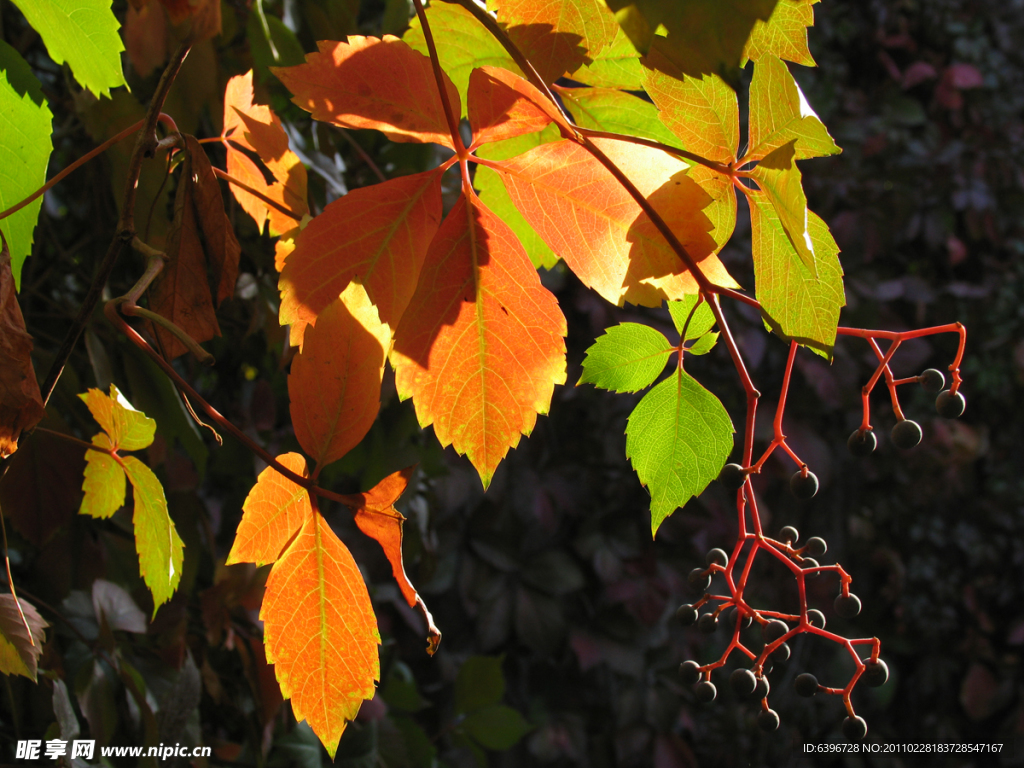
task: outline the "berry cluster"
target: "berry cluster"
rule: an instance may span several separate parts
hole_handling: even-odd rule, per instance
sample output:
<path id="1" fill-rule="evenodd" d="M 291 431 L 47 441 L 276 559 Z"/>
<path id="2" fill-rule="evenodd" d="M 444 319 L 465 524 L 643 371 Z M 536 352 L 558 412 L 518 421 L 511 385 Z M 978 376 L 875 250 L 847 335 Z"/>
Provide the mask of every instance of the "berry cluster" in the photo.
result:
<path id="1" fill-rule="evenodd" d="M 795 692 L 804 697 L 825 693 L 841 696 L 847 713 L 841 732 L 851 741 L 863 740 L 867 733 L 867 722 L 855 713 L 851 699 L 852 690 L 861 681 L 871 687 L 883 685 L 888 679 L 888 667 L 880 658 L 880 641 L 876 638 L 847 639 L 826 629 L 824 613 L 807 605 L 806 579 L 829 573 L 837 574 L 840 586 L 833 605 L 837 615 L 850 620 L 861 612 L 861 600 L 849 590 L 852 579 L 840 564 L 824 565 L 818 563 L 828 550 L 825 540 L 814 536 L 798 546 L 799 532 L 791 526 L 782 527 L 776 539 L 764 535 L 749 477 L 759 471 L 776 448 L 780 448 L 796 462 L 798 469 L 790 478 L 790 490 L 799 499 L 812 499 L 820 488 L 817 477 L 786 443 L 781 424 L 797 346 L 792 342 L 774 423 L 774 439 L 760 459 L 752 463 L 752 441 L 757 392 L 748 398 L 747 439 L 744 454 L 747 464 L 726 463 L 718 477 L 724 487 L 736 492 L 740 531 L 732 554 L 717 548 L 707 553 L 706 566 L 689 572 L 688 583 L 700 599 L 677 608 L 676 619 L 685 626 L 695 625 L 704 634 L 714 634 L 723 623 L 732 637 L 718 661 L 702 666 L 692 660 L 681 663 L 679 670 L 683 682 L 695 686 L 696 699 L 706 703 L 715 700 L 718 691 L 711 679 L 712 672 L 726 665 L 734 650 L 746 658 L 747 664 L 732 671 L 728 681 L 736 696 L 758 703 L 758 726 L 767 733 L 779 728 L 779 715 L 768 705 L 769 677 L 774 665 L 790 659 L 790 640 L 802 633 L 814 634 L 845 646 L 857 667 L 844 688 L 822 686 L 813 674 L 805 672 L 795 677 Z M 861 393 L 864 409 L 861 427 L 850 436 L 847 447 L 854 456 L 866 456 L 875 450 L 878 442 L 870 423 L 869 395 L 883 377 L 889 391 L 897 421 L 891 433 L 892 442 L 900 449 L 911 449 L 921 441 L 922 427 L 904 416 L 895 389 L 902 384 L 917 383 L 927 392 L 938 393 L 936 407 L 940 415 L 951 419 L 962 414 L 966 400 L 960 392 L 959 366 L 965 345 L 965 332 L 960 324 L 900 333 L 840 328 L 838 333 L 867 339 L 880 363 Z M 945 390 L 945 375 L 934 368 L 907 379 L 894 379 L 888 363 L 904 339 L 944 332 L 957 332 L 961 339 L 951 370 L 953 386 Z M 746 583 L 755 560 L 761 551 L 781 562 L 796 577 L 801 611 L 795 615 L 752 607 L 745 598 Z M 727 594 L 713 594 L 709 592 L 715 576 L 724 578 Z M 889 349 L 883 354 L 875 339 L 890 339 Z M 867 645 L 868 655 L 864 659 L 857 649 Z M 759 636 L 751 628 L 758 624 Z"/>

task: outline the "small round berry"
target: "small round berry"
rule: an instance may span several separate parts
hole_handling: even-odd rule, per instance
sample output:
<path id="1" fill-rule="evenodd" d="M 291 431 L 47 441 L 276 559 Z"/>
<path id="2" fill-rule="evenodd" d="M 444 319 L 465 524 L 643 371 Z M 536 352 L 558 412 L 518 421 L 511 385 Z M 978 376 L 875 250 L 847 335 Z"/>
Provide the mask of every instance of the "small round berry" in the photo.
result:
<path id="1" fill-rule="evenodd" d="M 787 642 L 783 642 L 779 646 L 773 653 L 772 658 L 775 663 L 784 663 L 790 659 L 791 655 L 791 649 Z"/>
<path id="2" fill-rule="evenodd" d="M 715 564 L 725 567 L 728 564 L 729 558 L 728 554 L 721 548 L 714 548 L 707 553 L 706 562 L 708 566 Z"/>
<path id="3" fill-rule="evenodd" d="M 862 717 L 855 716 L 845 718 L 842 725 L 842 731 L 844 736 L 848 741 L 855 742 L 861 741 L 866 737 L 868 728 L 866 722 Z"/>
<path id="4" fill-rule="evenodd" d="M 804 549 L 807 554 L 814 558 L 819 558 L 827 552 L 827 544 L 824 539 L 817 537 L 811 537 L 805 544 Z"/>
<path id="5" fill-rule="evenodd" d="M 770 686 L 767 677 L 761 676 L 763 677 L 758 678 L 753 692 L 751 698 L 758 701 L 764 699 L 768 694 L 770 690 Z"/>
<path id="6" fill-rule="evenodd" d="M 871 454 L 877 448 L 877 438 L 873 430 L 863 430 L 858 429 L 851 434 L 847 442 L 848 449 L 851 454 L 856 457 L 865 457 Z"/>
<path id="7" fill-rule="evenodd" d="M 920 426 L 916 421 L 905 419 L 896 423 L 891 432 L 891 438 L 894 445 L 901 449 L 906 450 L 912 449 L 920 443 L 922 438 L 922 431 Z"/>
<path id="8" fill-rule="evenodd" d="M 784 622 L 774 618 L 762 627 L 763 637 L 766 643 L 771 643 L 779 639 L 789 631 L 788 625 Z"/>
<path id="9" fill-rule="evenodd" d="M 707 590 L 711 583 L 711 576 L 703 569 L 698 567 L 693 569 L 688 576 L 688 583 L 695 593 L 702 593 Z"/>
<path id="10" fill-rule="evenodd" d="M 687 660 L 680 664 L 679 669 L 679 675 L 684 684 L 692 685 L 698 682 L 701 676 L 701 669 L 697 662 L 692 660 Z"/>
<path id="11" fill-rule="evenodd" d="M 779 533 L 779 539 L 783 542 L 791 545 L 796 543 L 799 538 L 799 532 L 794 526 L 784 526 Z"/>
<path id="12" fill-rule="evenodd" d="M 705 634 L 711 634 L 715 632 L 718 624 L 718 617 L 713 613 L 707 613 L 700 616 L 697 623 L 699 631 Z"/>
<path id="13" fill-rule="evenodd" d="M 949 390 L 945 390 L 938 395 L 935 403 L 938 414 L 945 418 L 957 418 L 963 414 L 965 407 L 965 398 L 959 391 L 954 394 Z"/>
<path id="14" fill-rule="evenodd" d="M 698 612 L 691 604 L 683 604 L 675 611 L 675 616 L 679 623 L 685 626 L 689 626 L 695 623 L 698 617 Z"/>
<path id="15" fill-rule="evenodd" d="M 757 718 L 757 723 L 760 730 L 769 733 L 777 730 L 780 724 L 780 717 L 774 710 L 768 709 L 760 712 Z"/>
<path id="16" fill-rule="evenodd" d="M 731 673 L 729 682 L 732 689 L 737 695 L 744 698 L 750 696 L 756 688 L 757 680 L 754 674 L 748 669 L 744 669 L 740 668 L 735 670 Z"/>
<path id="17" fill-rule="evenodd" d="M 921 386 L 924 391 L 929 393 L 936 394 L 942 390 L 945 384 L 945 378 L 943 373 L 936 369 L 927 369 L 921 373 L 918 379 Z"/>
<path id="18" fill-rule="evenodd" d="M 834 601 L 834 607 L 837 615 L 846 619 L 851 619 L 859 614 L 862 606 L 859 598 L 854 594 L 851 593 L 847 595 L 840 594 Z"/>
<path id="19" fill-rule="evenodd" d="M 883 685 L 888 681 L 889 673 L 886 663 L 879 658 L 874 661 L 870 661 L 865 662 L 866 668 L 861 678 L 869 687 L 878 687 Z"/>
<path id="20" fill-rule="evenodd" d="M 721 483 L 729 490 L 737 491 L 742 487 L 746 479 L 747 474 L 741 465 L 734 463 L 729 463 L 723 466 L 718 478 Z"/>
<path id="21" fill-rule="evenodd" d="M 825 616 L 819 609 L 809 609 L 807 612 L 808 621 L 812 626 L 823 629 L 826 624 Z"/>
<path id="22" fill-rule="evenodd" d="M 797 693 L 803 697 L 811 697 L 817 693 L 819 686 L 817 679 L 812 673 L 802 673 L 795 678 L 794 687 Z"/>
<path id="23" fill-rule="evenodd" d="M 774 667 L 774 661 L 772 656 L 767 657 L 762 664 L 762 674 L 766 676 L 772 672 Z M 768 680 L 766 677 L 762 679 Z"/>
<path id="24" fill-rule="evenodd" d="M 696 698 L 702 703 L 710 703 L 716 698 L 717 690 L 714 684 L 709 681 L 702 681 L 695 688 Z"/>
<path id="25" fill-rule="evenodd" d="M 813 472 L 809 472 L 805 475 L 799 470 L 791 476 L 790 483 L 791 490 L 795 497 L 802 500 L 807 500 L 815 496 L 819 488 L 819 480 Z"/>
<path id="26" fill-rule="evenodd" d="M 810 557 L 804 557 L 800 564 L 803 569 L 815 569 L 819 567 L 818 561 Z M 822 572 L 815 570 L 806 574 L 806 578 L 813 578 L 818 576 Z"/>
<path id="27" fill-rule="evenodd" d="M 746 629 L 752 624 L 752 617 L 741 612 L 739 608 L 732 606 L 725 612 L 724 617 L 726 626 L 730 628 L 735 628 L 738 624 L 740 629 Z"/>

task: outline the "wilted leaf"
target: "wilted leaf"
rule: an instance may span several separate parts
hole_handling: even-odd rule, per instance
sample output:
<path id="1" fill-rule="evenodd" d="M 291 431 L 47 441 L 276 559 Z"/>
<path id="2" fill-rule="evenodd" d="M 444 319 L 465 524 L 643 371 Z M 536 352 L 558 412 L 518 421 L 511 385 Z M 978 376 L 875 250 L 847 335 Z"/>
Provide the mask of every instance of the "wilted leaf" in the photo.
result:
<path id="1" fill-rule="evenodd" d="M 623 323 L 606 330 L 587 351 L 587 355 L 583 362 L 583 373 L 578 384 L 591 383 L 598 387 L 619 392 L 635 392 L 651 385 L 663 370 L 674 348 L 663 334 L 648 326 L 635 323 Z"/>
<path id="2" fill-rule="evenodd" d="M 238 527 L 233 545 L 226 561 L 228 565 L 244 562 L 251 562 L 261 565 L 277 561 L 286 546 L 308 517 L 313 514 L 308 492 L 303 488 L 294 484 L 272 467 L 267 467 L 260 474 L 255 485 L 250 491 L 243 505 L 243 515 Z M 289 453 L 276 457 L 284 466 L 303 476 L 308 476 L 306 460 L 298 453 Z"/>
<path id="3" fill-rule="evenodd" d="M 44 636 L 43 629 L 49 625 L 40 615 L 34 606 L 20 598 L 16 600 L 13 595 L 3 593 L 0 597 L 0 672 L 9 675 L 22 675 L 36 682 L 37 663 L 42 651 Z"/>

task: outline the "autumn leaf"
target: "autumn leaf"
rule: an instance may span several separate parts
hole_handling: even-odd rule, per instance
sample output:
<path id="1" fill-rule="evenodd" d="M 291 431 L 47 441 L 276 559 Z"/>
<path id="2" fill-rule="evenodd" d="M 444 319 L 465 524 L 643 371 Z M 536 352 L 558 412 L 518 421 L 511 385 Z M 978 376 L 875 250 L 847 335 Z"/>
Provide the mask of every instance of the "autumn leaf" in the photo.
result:
<path id="1" fill-rule="evenodd" d="M 260 566 L 276 561 L 290 540 L 312 514 L 312 508 L 307 491 L 289 480 L 272 467 L 267 467 L 260 474 L 255 485 L 250 491 L 243 505 L 243 515 L 237 529 L 234 542 L 226 561 L 228 565 L 244 562 L 252 562 Z M 298 453 L 289 453 L 276 457 L 284 466 L 304 477 L 308 476 L 306 460 Z"/>
<path id="2" fill-rule="evenodd" d="M 109 396 L 98 389 L 91 389 L 78 396 L 86 405 L 93 417 L 107 434 L 108 443 L 105 447 L 115 450 L 140 450 L 152 444 L 156 430 L 156 422 L 131 406 L 129 402 L 117 388 L 112 385 Z"/>
<path id="3" fill-rule="evenodd" d="M 442 445 L 452 444 L 459 453 L 467 454 L 487 487 L 500 460 L 533 428 L 538 413 L 547 413 L 554 386 L 565 382 L 565 321 L 552 294 L 546 290 L 511 230 L 480 203 L 470 190 L 459 199 L 431 243 L 416 292 L 396 332 L 392 362 L 401 399 L 413 398 L 420 425 L 432 425 Z"/>
<path id="4" fill-rule="evenodd" d="M 636 323 L 623 323 L 607 329 L 587 351 L 583 364 L 583 374 L 577 384 L 591 383 L 598 387 L 618 392 L 635 392 L 650 386 L 662 372 L 674 348 L 663 334 L 648 326 Z"/>
<path id="5" fill-rule="evenodd" d="M 811 239 L 807 231 L 808 212 L 806 199 L 802 186 L 802 176 L 794 160 L 794 140 L 774 151 L 766 157 L 751 171 L 750 175 L 757 183 L 763 195 L 774 207 L 777 219 L 796 253 L 813 276 L 817 274 L 816 260 Z"/>
<path id="6" fill-rule="evenodd" d="M 758 20 L 754 26 L 744 50 L 743 58 L 758 61 L 767 56 L 773 56 L 806 66 L 817 66 L 808 48 L 807 28 L 814 23 L 813 5 L 819 0 L 779 0 L 768 21 Z"/>
<path id="7" fill-rule="evenodd" d="M 0 595 L 0 672 L 9 675 L 22 675 L 36 682 L 37 678 L 37 663 L 43 649 L 44 630 L 49 624 L 41 617 L 36 608 L 25 600 L 9 594 Z"/>
<path id="8" fill-rule="evenodd" d="M 630 93 L 612 88 L 559 88 L 556 89 L 576 122 L 581 127 L 644 138 L 671 146 L 678 146 L 679 142 L 659 118 L 658 110 L 653 104 Z"/>
<path id="9" fill-rule="evenodd" d="M 352 35 L 344 42 L 319 41 L 319 52 L 306 55 L 306 63 L 293 67 L 271 69 L 293 94 L 293 102 L 312 114 L 313 119 L 329 122 L 345 128 L 374 128 L 397 142 L 432 142 L 454 148 L 429 59 L 396 37 L 385 35 L 383 39 Z M 451 80 L 444 76 L 445 86 L 449 101 L 456 113 L 461 109 L 458 93 Z"/>
<path id="10" fill-rule="evenodd" d="M 84 495 L 79 513 L 102 519 L 108 518 L 124 505 L 126 491 L 125 476 L 120 464 L 109 452 L 111 445 L 109 437 L 103 432 L 92 437 L 92 443 L 103 451 L 92 450 L 86 451 L 86 464 L 82 488 Z"/>
<path id="11" fill-rule="evenodd" d="M 572 131 L 561 112 L 531 83 L 505 70 L 491 67 L 475 69 L 470 78 L 469 120 L 473 139 L 473 149 L 482 144 L 508 139 L 524 134 L 543 131 L 552 121 L 561 126 L 571 135 Z"/>
<path id="12" fill-rule="evenodd" d="M 570 75 L 570 79 L 595 87 L 638 91 L 642 90 L 643 70 L 641 66 L 639 54 L 628 37 L 622 29 L 618 28 L 611 42 L 599 52 L 590 52 L 591 61 L 583 65 Z"/>

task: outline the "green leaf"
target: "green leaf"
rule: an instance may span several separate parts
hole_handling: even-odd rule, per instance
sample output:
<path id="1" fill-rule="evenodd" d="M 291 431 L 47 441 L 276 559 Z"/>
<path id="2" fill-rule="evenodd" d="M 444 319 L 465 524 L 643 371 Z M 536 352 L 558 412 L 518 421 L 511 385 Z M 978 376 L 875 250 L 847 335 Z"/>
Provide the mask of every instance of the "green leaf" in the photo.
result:
<path id="1" fill-rule="evenodd" d="M 0 672 L 9 675 L 22 675 L 35 682 L 37 678 L 37 663 L 42 651 L 44 640 L 44 628 L 50 625 L 40 616 L 35 607 L 22 598 L 17 599 L 12 595 L 4 594 L 0 596 Z M 25 625 L 26 621 L 31 632 L 31 637 Z"/>
<path id="2" fill-rule="evenodd" d="M 807 27 L 812 26 L 814 22 L 813 6 L 819 0 L 780 0 L 770 18 L 767 22 L 759 21 L 755 24 L 744 52 L 744 59 L 757 61 L 767 56 L 773 56 L 806 66 L 817 66 L 808 48 Z"/>
<path id="3" fill-rule="evenodd" d="M 281 19 L 271 14 L 265 14 L 267 29 L 263 27 L 255 6 L 249 16 L 246 32 L 254 66 L 261 81 L 270 77 L 269 66 L 295 66 L 305 62 L 305 51 L 293 31 L 287 27 Z M 273 48 L 268 41 L 267 30 L 273 44 Z"/>
<path id="4" fill-rule="evenodd" d="M 638 91 L 642 89 L 643 72 L 638 53 L 629 38 L 621 28 L 616 29 L 615 36 L 610 44 L 596 54 L 591 53 L 592 60 L 571 74 L 571 79 L 594 87 L 615 88 Z"/>
<path id="5" fill-rule="evenodd" d="M 783 230 L 800 259 L 812 274 L 817 275 L 817 270 L 813 244 L 807 230 L 807 202 L 802 186 L 802 176 L 794 161 L 794 140 L 774 151 L 760 162 L 751 172 L 751 177 L 755 179 L 765 197 L 771 202 Z"/>
<path id="6" fill-rule="evenodd" d="M 134 508 L 133 521 L 141 575 L 153 595 L 155 617 L 156 610 L 173 595 L 181 576 L 183 557 L 183 544 L 169 515 L 163 488 L 153 471 L 135 457 L 128 456 L 121 459 L 124 470 L 133 487 Z"/>
<path id="7" fill-rule="evenodd" d="M 559 93 L 576 122 L 582 127 L 622 134 L 637 136 L 672 146 L 678 146 L 680 141 L 668 130 L 659 118 L 658 108 L 649 102 L 624 91 L 607 88 L 562 88 Z"/>
<path id="8" fill-rule="evenodd" d="M 133 407 L 115 385 L 111 384 L 109 397 L 100 390 L 93 388 L 78 396 L 85 402 L 93 416 L 110 438 L 110 447 L 114 450 L 140 450 L 151 445 L 155 436 L 156 422 Z"/>
<path id="9" fill-rule="evenodd" d="M 667 73 L 659 70 L 647 69 L 643 86 L 660 111 L 659 117 L 666 127 L 682 141 L 683 148 L 709 159 L 724 163 L 733 161 L 739 145 L 739 113 L 736 93 L 719 76 L 687 77 L 678 72 Z"/>
<path id="10" fill-rule="evenodd" d="M 709 483 L 717 477 L 733 446 L 733 425 L 727 412 L 717 397 L 704 388 L 681 368 L 676 368 L 673 374 L 645 395 L 629 417 L 626 432 L 626 453 L 643 484 L 651 494 L 652 536 L 667 516 L 704 490 Z"/>
<path id="11" fill-rule="evenodd" d="M 767 315 L 766 325 L 783 338 L 794 339 L 827 359 L 831 359 L 840 310 L 845 303 L 841 266 L 838 257 L 839 250 L 824 221 L 812 212 L 808 212 L 808 234 L 814 246 L 817 276 L 811 273 L 801 261 L 784 232 L 774 206 L 764 195 L 754 193 L 749 196 L 752 234 L 752 247 L 757 297 Z"/>
<path id="12" fill-rule="evenodd" d="M 696 339 L 714 327 L 716 321 L 712 310 L 706 301 L 701 301 L 699 293 L 685 296 L 682 300 L 667 302 L 668 308 L 677 332 L 683 335 L 684 325 L 687 329 L 684 340 Z M 690 325 L 686 325 L 688 317 Z"/>
<path id="13" fill-rule="evenodd" d="M 432 766 L 436 757 L 436 748 L 422 727 L 409 717 L 391 714 L 391 720 L 402 736 L 403 746 L 412 766 Z"/>
<path id="14" fill-rule="evenodd" d="M 649 387 L 663 370 L 674 347 L 663 334 L 646 325 L 634 323 L 624 323 L 607 329 L 588 350 L 583 363 L 583 374 L 577 384 L 591 383 L 598 387 L 619 392 L 633 392 Z"/>
<path id="15" fill-rule="evenodd" d="M 750 89 L 749 146 L 744 162 L 759 160 L 795 140 L 795 159 L 799 160 L 841 153 L 824 125 L 810 106 L 784 62 L 773 56 L 765 56 L 756 63 Z"/>
<path id="16" fill-rule="evenodd" d="M 14 0 L 28 22 L 40 35 L 51 58 L 58 64 L 67 62 L 79 83 L 96 95 L 110 96 L 110 89 L 126 84 L 122 70 L 120 53 L 124 50 L 118 30 L 120 26 L 111 9 L 111 0 Z"/>
<path id="17" fill-rule="evenodd" d="M 0 41 L 0 134 L 3 138 L 0 142 L 0 211 L 13 206 L 33 193 L 45 183 L 48 160 L 51 151 L 52 115 L 44 99 L 40 83 L 25 60 L 7 43 Z M 34 230 L 42 203 L 40 197 L 16 213 L 0 221 L 0 227 L 7 242 L 11 259 L 11 266 L 16 288 L 20 291 L 20 275 L 24 261 L 31 252 Z"/>
<path id="18" fill-rule="evenodd" d="M 79 512 L 96 518 L 108 518 L 124 505 L 126 488 L 124 472 L 115 458 L 109 454 L 89 449 L 86 453 L 86 463 L 83 486 L 84 497 Z M 111 449 L 109 437 L 102 432 L 93 437 L 92 443 L 105 449 Z"/>
<path id="19" fill-rule="evenodd" d="M 505 691 L 505 680 L 502 668 L 504 657 L 471 656 L 459 668 L 455 683 L 454 705 L 457 713 L 471 713 L 495 704 L 503 698 Z"/>
<path id="20" fill-rule="evenodd" d="M 505 705 L 496 704 L 470 714 L 461 724 L 462 730 L 485 748 L 498 751 L 508 750 L 522 739 L 532 728 L 517 710 Z"/>
<path id="21" fill-rule="evenodd" d="M 719 332 L 709 332 L 700 337 L 695 343 L 685 350 L 686 354 L 697 355 L 701 355 L 706 354 L 712 350 L 717 342 L 719 336 Z"/>

